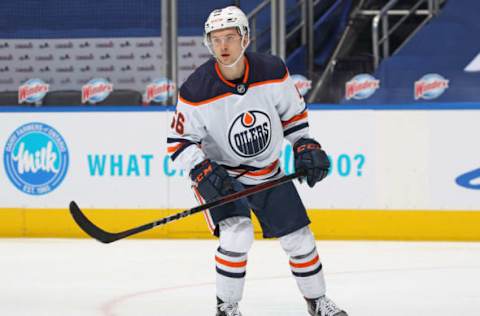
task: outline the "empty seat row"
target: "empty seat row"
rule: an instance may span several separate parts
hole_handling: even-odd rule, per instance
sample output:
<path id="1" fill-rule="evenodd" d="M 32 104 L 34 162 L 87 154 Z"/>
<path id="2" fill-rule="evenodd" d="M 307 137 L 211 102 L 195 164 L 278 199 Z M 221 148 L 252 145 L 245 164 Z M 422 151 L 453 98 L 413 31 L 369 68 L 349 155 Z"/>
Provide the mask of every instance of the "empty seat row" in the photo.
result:
<path id="1" fill-rule="evenodd" d="M 82 96 L 81 91 L 71 90 L 64 90 L 60 91 L 56 91 L 48 92 L 40 102 L 36 103 L 27 103 L 19 104 L 18 95 L 18 91 L 8 91 L 0 92 L 0 106 L 14 106 L 18 105 L 37 106 L 71 106 L 89 105 L 89 103 L 82 103 Z M 134 90 L 119 90 L 121 89 L 112 91 L 108 97 L 104 100 L 94 104 L 97 105 L 126 106 L 144 105 L 141 93 Z M 150 105 L 160 105 L 157 103 L 151 102 Z"/>

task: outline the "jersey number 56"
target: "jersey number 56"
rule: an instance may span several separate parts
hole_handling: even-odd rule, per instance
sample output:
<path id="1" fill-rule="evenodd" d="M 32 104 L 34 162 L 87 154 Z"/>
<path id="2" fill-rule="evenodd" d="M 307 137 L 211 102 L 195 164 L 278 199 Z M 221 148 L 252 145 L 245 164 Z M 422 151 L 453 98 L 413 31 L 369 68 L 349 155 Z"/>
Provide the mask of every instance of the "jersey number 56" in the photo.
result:
<path id="1" fill-rule="evenodd" d="M 176 111 L 172 119 L 171 128 L 175 130 L 178 134 L 183 135 L 184 131 L 184 123 L 185 119 L 183 114 L 180 112 L 178 112 Z"/>

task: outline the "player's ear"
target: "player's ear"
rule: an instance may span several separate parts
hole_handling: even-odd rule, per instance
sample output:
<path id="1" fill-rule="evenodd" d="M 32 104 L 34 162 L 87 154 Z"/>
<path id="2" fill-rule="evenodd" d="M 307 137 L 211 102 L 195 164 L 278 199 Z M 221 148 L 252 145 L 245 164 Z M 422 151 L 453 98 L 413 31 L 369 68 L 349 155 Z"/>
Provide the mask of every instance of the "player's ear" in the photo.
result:
<path id="1" fill-rule="evenodd" d="M 246 47 L 248 45 L 250 38 L 249 39 L 249 34 L 246 34 L 243 38 L 243 44 L 242 42 L 243 47 Z"/>

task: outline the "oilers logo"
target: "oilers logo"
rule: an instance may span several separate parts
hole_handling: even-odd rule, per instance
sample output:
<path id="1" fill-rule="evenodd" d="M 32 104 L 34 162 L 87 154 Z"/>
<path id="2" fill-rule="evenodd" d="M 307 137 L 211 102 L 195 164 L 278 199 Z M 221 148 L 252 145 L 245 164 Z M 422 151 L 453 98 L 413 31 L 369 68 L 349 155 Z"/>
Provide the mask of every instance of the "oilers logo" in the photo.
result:
<path id="1" fill-rule="evenodd" d="M 90 80 L 87 84 L 82 87 L 82 103 L 89 103 L 93 104 L 101 102 L 105 100 L 110 94 L 113 90 L 113 85 L 106 80 L 101 78 L 99 79 L 94 79 Z"/>
<path id="2" fill-rule="evenodd" d="M 271 141 L 271 120 L 264 112 L 252 110 L 241 114 L 234 119 L 230 126 L 228 137 L 230 146 L 237 155 L 247 158 L 259 155 L 267 149 Z"/>
<path id="3" fill-rule="evenodd" d="M 4 152 L 4 165 L 8 177 L 15 187 L 26 194 L 37 195 L 41 195 L 46 194 L 52 191 L 60 185 L 66 175 L 69 163 L 69 156 L 67 147 L 65 142 L 61 135 L 52 127 L 46 124 L 37 122 L 32 122 L 19 127 L 10 136 L 7 141 Z"/>

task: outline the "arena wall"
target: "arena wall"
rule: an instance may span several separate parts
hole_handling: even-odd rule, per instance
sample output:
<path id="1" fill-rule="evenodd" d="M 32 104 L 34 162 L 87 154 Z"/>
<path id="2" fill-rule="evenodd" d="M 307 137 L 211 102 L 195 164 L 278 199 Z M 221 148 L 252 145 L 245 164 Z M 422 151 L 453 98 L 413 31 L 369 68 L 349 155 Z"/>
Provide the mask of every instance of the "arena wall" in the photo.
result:
<path id="1" fill-rule="evenodd" d="M 311 133 L 322 145 L 330 156 L 333 168 L 329 177 L 312 189 L 296 184 L 312 219 L 312 227 L 318 239 L 423 240 L 480 241 L 480 174 L 478 137 L 480 133 L 480 105 L 471 105 L 465 109 L 454 104 L 447 106 L 360 106 L 356 107 L 311 105 L 309 114 Z M 166 137 L 172 112 L 168 107 L 81 107 L 77 108 L 5 108 L 0 111 L 0 146 L 3 156 L 0 172 L 0 237 L 86 237 L 70 217 L 67 206 L 74 199 L 98 225 L 108 230 L 117 231 L 152 221 L 196 205 L 187 176 L 182 170 L 175 169 L 166 153 Z M 212 237 L 201 213 L 138 235 L 142 238 L 208 238 Z M 293 157 L 290 144 L 285 143 L 281 161 L 287 174 L 293 172 Z M 56 175 L 50 180 L 42 171 L 52 167 L 55 159 Z M 36 142 L 47 144 L 50 139 L 54 149 L 40 146 Z M 257 237 L 262 236 L 256 224 Z"/>

